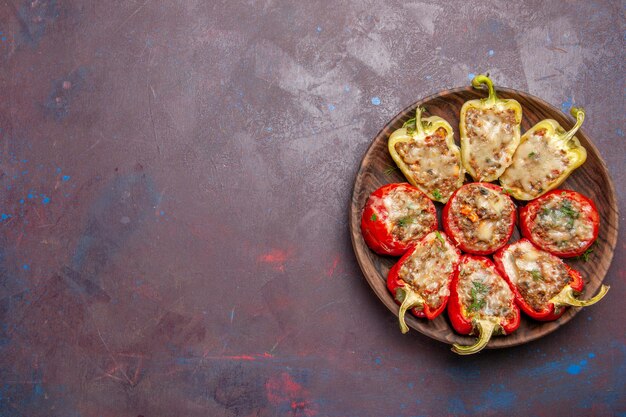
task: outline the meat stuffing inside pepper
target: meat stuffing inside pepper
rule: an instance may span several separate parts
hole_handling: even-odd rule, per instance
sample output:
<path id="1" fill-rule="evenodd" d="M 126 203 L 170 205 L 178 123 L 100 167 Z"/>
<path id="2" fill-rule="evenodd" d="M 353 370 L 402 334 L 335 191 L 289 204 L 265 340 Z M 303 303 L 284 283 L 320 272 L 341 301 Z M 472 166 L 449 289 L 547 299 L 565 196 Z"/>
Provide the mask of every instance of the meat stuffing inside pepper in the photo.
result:
<path id="1" fill-rule="evenodd" d="M 458 292 L 461 303 L 465 308 L 465 315 L 474 319 L 495 319 L 499 320 L 503 318 L 511 319 L 517 313 L 513 305 L 514 296 L 505 280 L 496 272 L 495 267 L 486 268 L 484 264 L 478 260 L 470 260 L 462 264 L 459 274 Z"/>
<path id="2" fill-rule="evenodd" d="M 568 270 L 558 257 L 537 249 L 529 242 L 521 242 L 508 256 L 512 263 L 507 262 L 507 273 L 512 283 L 517 287 L 520 294 L 527 304 L 537 311 L 543 310 L 548 302 L 560 292 L 570 281 Z"/>
<path id="3" fill-rule="evenodd" d="M 501 177 L 501 183 L 524 191 L 534 195 L 538 195 L 545 191 L 551 183 L 563 175 L 570 162 L 567 152 L 558 142 L 545 140 L 546 129 L 538 129 L 528 136 L 528 139 L 521 144 L 517 149 L 513 163 L 504 173 Z"/>
<path id="4" fill-rule="evenodd" d="M 495 176 L 510 164 L 512 156 L 517 145 L 515 131 L 517 124 L 515 111 L 509 108 L 500 109 L 496 107 L 490 108 L 483 108 L 469 107 L 465 114 L 465 124 L 466 134 L 469 141 L 469 160 L 467 161 L 476 174 L 475 179 L 490 178 Z"/>
<path id="5" fill-rule="evenodd" d="M 410 198 L 407 198 L 407 191 L 402 189 L 392 189 L 383 199 L 383 203 L 388 213 L 388 224 L 394 237 L 401 241 L 415 241 L 420 239 L 432 230 L 432 226 L 434 219 L 434 215 L 426 209 L 431 204 L 429 199 L 423 194 L 419 192 L 410 192 Z"/>
<path id="6" fill-rule="evenodd" d="M 514 207 L 510 202 L 509 198 L 501 192 L 478 184 L 470 184 L 458 191 L 451 204 L 450 212 L 459 214 L 453 216 L 459 236 L 454 236 L 457 240 L 462 241 L 470 249 L 478 251 L 484 251 L 492 249 L 495 243 L 503 243 L 507 240 L 511 225 L 511 217 Z"/>
<path id="7" fill-rule="evenodd" d="M 449 294 L 449 283 L 453 271 L 458 259 L 458 255 L 455 249 L 442 238 L 438 231 L 425 238 L 429 241 L 422 245 L 419 245 L 410 257 L 403 264 L 398 273 L 398 277 L 407 285 L 421 296 L 432 309 L 437 309 Z"/>
<path id="8" fill-rule="evenodd" d="M 458 157 L 448 146 L 446 139 L 447 133 L 445 129 L 441 127 L 435 131 L 433 135 L 428 136 L 422 141 L 399 142 L 395 144 L 395 149 L 409 169 L 415 182 L 425 189 L 430 190 L 436 190 L 441 196 L 449 196 L 458 188 L 459 178 L 461 172 Z"/>
<path id="9" fill-rule="evenodd" d="M 576 249 L 580 247 L 585 246 L 594 238 L 594 226 L 583 213 L 584 208 L 578 200 L 563 198 L 559 194 L 553 195 L 544 201 L 541 211 L 536 216 L 531 232 L 539 238 L 545 247 L 546 250 L 556 252 L 563 251 L 569 249 Z"/>

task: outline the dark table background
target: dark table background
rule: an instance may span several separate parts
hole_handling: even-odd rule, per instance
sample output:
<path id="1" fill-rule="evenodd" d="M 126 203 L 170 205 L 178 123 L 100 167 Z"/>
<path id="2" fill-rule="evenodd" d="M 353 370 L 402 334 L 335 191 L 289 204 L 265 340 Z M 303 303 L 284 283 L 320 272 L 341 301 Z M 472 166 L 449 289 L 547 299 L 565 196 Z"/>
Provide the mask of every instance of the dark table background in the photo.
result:
<path id="1" fill-rule="evenodd" d="M 622 210 L 625 202 L 624 89 L 624 1 L 494 2 L 438 1 L 254 1 L 146 0 L 130 1 L 7 0 L 0 2 L 0 222 L 0 416 L 388 416 L 491 415 L 550 416 L 565 415 L 622 416 L 626 414 L 625 243 L 621 237 L 606 282 L 613 287 L 604 302 L 584 310 L 554 334 L 523 346 L 458 358 L 447 346 L 415 332 L 401 336 L 394 316 L 378 300 L 362 277 L 350 244 L 347 211 L 357 166 L 375 134 L 392 117 L 411 102 L 446 88 L 468 85 L 473 73 L 490 72 L 497 84 L 530 92 L 567 111 L 574 103 L 588 109 L 584 130 L 598 146 L 612 174 Z"/>

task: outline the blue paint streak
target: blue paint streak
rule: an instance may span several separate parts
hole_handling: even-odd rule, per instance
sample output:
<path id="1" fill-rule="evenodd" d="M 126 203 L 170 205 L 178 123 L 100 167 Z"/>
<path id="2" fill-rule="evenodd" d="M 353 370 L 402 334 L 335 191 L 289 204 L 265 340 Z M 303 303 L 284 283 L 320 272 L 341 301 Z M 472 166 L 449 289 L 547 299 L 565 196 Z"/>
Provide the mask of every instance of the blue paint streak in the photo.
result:
<path id="1" fill-rule="evenodd" d="M 331 111 L 335 110 L 335 106 L 332 104 L 328 104 L 328 110 Z"/>
<path id="2" fill-rule="evenodd" d="M 621 128 L 617 128 L 616 130 L 616 134 L 621 137 L 624 137 L 624 132 Z"/>
<path id="3" fill-rule="evenodd" d="M 371 103 L 376 106 L 380 105 L 381 103 L 381 99 L 378 97 L 374 97 L 371 99 Z"/>
<path id="4" fill-rule="evenodd" d="M 67 182 L 65 181 L 69 181 L 71 177 L 69 175 L 65 175 L 62 177 L 62 181 Z"/>
<path id="5" fill-rule="evenodd" d="M 567 372 L 572 375 L 578 375 L 582 370 L 581 366 L 574 364 L 572 365 L 571 365 L 567 368 Z"/>
<path id="6" fill-rule="evenodd" d="M 50 202 L 50 198 L 46 196 L 44 196 L 42 200 L 42 204 L 46 205 L 47 204 Z"/>
<path id="7" fill-rule="evenodd" d="M 22 267 L 23 269 L 27 271 L 28 269 L 29 271 L 30 267 L 28 264 L 24 264 Z"/>
<path id="8" fill-rule="evenodd" d="M 561 107 L 562 111 L 567 113 L 573 107 L 574 103 L 574 101 L 572 97 L 567 97 L 565 101 L 562 102 Z"/>
<path id="9" fill-rule="evenodd" d="M 494 56 L 495 53 L 494 50 L 489 50 L 488 52 L 488 56 L 490 57 Z"/>
<path id="10" fill-rule="evenodd" d="M 468 76 L 468 78 L 470 81 L 474 79 L 476 75 L 473 73 L 469 73 Z"/>
<path id="11" fill-rule="evenodd" d="M 380 357 L 376 357 L 375 359 L 375 363 L 378 365 L 379 365 L 383 362 L 382 361 Z"/>

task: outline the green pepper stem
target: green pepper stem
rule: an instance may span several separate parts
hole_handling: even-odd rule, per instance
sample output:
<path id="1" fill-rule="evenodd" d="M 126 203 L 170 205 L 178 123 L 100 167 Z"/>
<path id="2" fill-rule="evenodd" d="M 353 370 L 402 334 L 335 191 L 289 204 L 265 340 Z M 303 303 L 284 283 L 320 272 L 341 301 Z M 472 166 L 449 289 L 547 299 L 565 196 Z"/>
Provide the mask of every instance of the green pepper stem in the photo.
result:
<path id="1" fill-rule="evenodd" d="M 405 315 L 407 310 L 417 307 L 422 307 L 424 303 L 424 299 L 416 292 L 410 289 L 402 287 L 396 289 L 396 299 L 401 302 L 401 304 L 398 315 L 400 328 L 402 333 L 405 334 L 409 331 L 409 329 L 405 321 Z"/>
<path id="2" fill-rule="evenodd" d="M 563 306 L 586 307 L 594 304 L 601 300 L 607 293 L 610 287 L 608 286 L 602 285 L 599 290 L 597 295 L 587 300 L 580 300 L 575 297 L 573 288 L 567 285 L 561 292 L 550 300 L 556 307 Z"/>
<path id="3" fill-rule="evenodd" d="M 478 333 L 478 337 L 476 343 L 470 346 L 464 346 L 456 344 L 453 344 L 452 351 L 460 355 L 467 355 L 476 353 L 482 350 L 488 343 L 495 330 L 499 323 L 493 320 L 479 319 L 475 321 L 475 329 Z"/>
<path id="4" fill-rule="evenodd" d="M 423 111 L 425 111 L 425 109 L 421 107 L 418 106 L 416 109 L 415 123 L 416 125 L 416 132 L 418 136 L 423 136 L 424 134 L 424 129 L 422 123 L 422 119 L 421 121 Z"/>
<path id="5" fill-rule="evenodd" d="M 489 103 L 494 103 L 498 100 L 493 84 L 491 80 L 487 75 L 479 74 L 472 79 L 472 86 L 479 89 L 482 84 L 487 84 L 489 94 L 485 101 Z"/>
<path id="6" fill-rule="evenodd" d="M 563 142 L 566 142 L 570 140 L 580 128 L 584 120 L 585 116 L 585 112 L 583 108 L 579 107 L 572 107 L 570 112 L 573 117 L 576 118 L 576 122 L 572 129 L 563 135 L 562 138 Z"/>

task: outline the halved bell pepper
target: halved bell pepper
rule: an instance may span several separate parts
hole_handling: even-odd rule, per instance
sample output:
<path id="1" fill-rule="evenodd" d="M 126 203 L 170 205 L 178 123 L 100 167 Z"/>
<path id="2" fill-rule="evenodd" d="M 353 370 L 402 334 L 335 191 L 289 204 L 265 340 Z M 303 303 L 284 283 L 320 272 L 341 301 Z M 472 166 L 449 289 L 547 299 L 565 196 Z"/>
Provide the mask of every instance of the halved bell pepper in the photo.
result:
<path id="1" fill-rule="evenodd" d="M 493 334 L 510 334 L 520 326 L 520 312 L 515 302 L 515 296 L 504 279 L 499 273 L 491 259 L 481 256 L 463 255 L 458 269 L 452 281 L 450 289 L 451 293 L 448 305 L 448 313 L 452 326 L 458 333 L 466 335 L 476 334 L 478 338 L 475 344 L 468 346 L 454 344 L 452 350 L 456 353 L 463 355 L 477 353 L 487 345 Z"/>
<path id="2" fill-rule="evenodd" d="M 527 239 L 523 238 L 517 242 L 504 247 L 494 254 L 494 258 L 497 268 L 507 281 L 515 296 L 517 304 L 527 315 L 536 320 L 543 321 L 554 321 L 564 314 L 568 306 L 585 307 L 594 304 L 604 297 L 609 290 L 609 286 L 602 285 L 597 295 L 588 300 L 580 300 L 575 296 L 583 290 L 584 283 L 580 273 L 567 265 L 558 257 L 536 247 Z"/>
<path id="3" fill-rule="evenodd" d="M 401 256 L 415 242 L 421 239 L 429 233 L 438 228 L 436 208 L 432 201 L 417 188 L 407 183 L 392 183 L 384 185 L 373 192 L 369 197 L 363 211 L 361 221 L 361 230 L 365 243 L 374 251 L 382 255 Z"/>
<path id="4" fill-rule="evenodd" d="M 530 202 L 520 209 L 520 230 L 522 235 L 538 247 L 555 255 L 564 258 L 576 257 L 584 254 L 595 241 L 599 232 L 600 217 L 596 207 L 592 200 L 577 192 L 569 190 L 555 189 Z"/>
<path id="5" fill-rule="evenodd" d="M 433 200 L 445 203 L 456 189 L 462 186 L 465 175 L 465 171 L 462 165 L 459 147 L 455 144 L 453 130 L 449 123 L 440 117 L 436 116 L 422 118 L 423 108 L 417 107 L 416 112 L 416 117 L 405 122 L 403 127 L 393 132 L 388 141 L 388 148 L 391 156 L 409 182 L 418 188 Z"/>
<path id="6" fill-rule="evenodd" d="M 401 332 L 406 333 L 410 330 L 405 322 L 405 312 L 410 309 L 415 316 L 424 317 L 431 320 L 437 317 L 445 308 L 450 294 L 449 285 L 453 275 L 457 268 L 460 257 L 460 252 L 443 232 L 436 231 L 430 233 L 411 247 L 389 271 L 387 281 L 387 287 L 400 307 L 398 316 Z"/>
<path id="7" fill-rule="evenodd" d="M 513 158 L 513 163 L 505 171 L 499 179 L 500 183 L 507 191 L 511 195 L 519 200 L 532 200 L 557 187 L 577 168 L 585 162 L 587 154 L 585 149 L 574 135 L 579 129 L 584 120 L 585 113 L 583 109 L 574 107 L 570 112 L 577 120 L 572 130 L 565 131 L 557 121 L 550 119 L 543 120 L 534 126 L 523 135 Z"/>
<path id="8" fill-rule="evenodd" d="M 489 93 L 488 97 L 484 99 L 470 100 L 464 103 L 460 112 L 460 126 L 461 152 L 463 164 L 468 173 L 478 182 L 490 182 L 496 180 L 512 162 L 513 155 L 520 142 L 520 128 L 522 117 L 522 109 L 520 103 L 513 99 L 498 99 L 491 80 L 487 75 L 477 75 L 472 81 L 472 85 L 477 88 L 486 83 Z"/>

